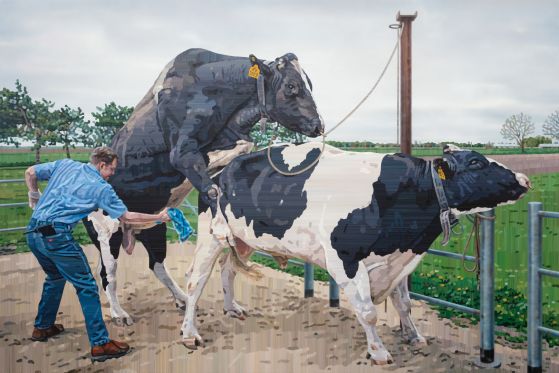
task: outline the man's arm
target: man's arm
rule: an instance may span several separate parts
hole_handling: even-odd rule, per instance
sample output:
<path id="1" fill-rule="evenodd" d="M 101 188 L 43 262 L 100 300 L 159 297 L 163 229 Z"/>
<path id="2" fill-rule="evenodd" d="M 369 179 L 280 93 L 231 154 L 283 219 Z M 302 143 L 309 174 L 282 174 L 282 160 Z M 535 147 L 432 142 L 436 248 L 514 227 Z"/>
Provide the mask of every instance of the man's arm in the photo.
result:
<path id="1" fill-rule="evenodd" d="M 108 213 L 111 218 L 120 220 L 126 224 L 142 223 L 165 222 L 170 221 L 166 208 L 158 214 L 147 214 L 128 211 L 122 200 L 119 198 L 110 184 L 105 184 L 99 198 L 98 205 L 103 210 Z"/>
<path id="2" fill-rule="evenodd" d="M 158 214 L 147 214 L 127 211 L 118 219 L 127 224 L 142 223 L 163 222 L 167 222 L 171 220 L 167 213 L 167 208 L 166 208 Z"/>
<path id="3" fill-rule="evenodd" d="M 25 181 L 29 190 L 30 191 L 34 192 L 38 192 L 38 180 L 35 171 L 34 166 L 30 166 L 25 172 Z"/>
<path id="4" fill-rule="evenodd" d="M 38 188 L 38 179 L 35 170 L 34 166 L 30 166 L 25 172 L 25 181 L 27 186 L 29 190 L 28 192 L 29 206 L 30 208 L 34 209 L 41 195 L 41 194 Z"/>

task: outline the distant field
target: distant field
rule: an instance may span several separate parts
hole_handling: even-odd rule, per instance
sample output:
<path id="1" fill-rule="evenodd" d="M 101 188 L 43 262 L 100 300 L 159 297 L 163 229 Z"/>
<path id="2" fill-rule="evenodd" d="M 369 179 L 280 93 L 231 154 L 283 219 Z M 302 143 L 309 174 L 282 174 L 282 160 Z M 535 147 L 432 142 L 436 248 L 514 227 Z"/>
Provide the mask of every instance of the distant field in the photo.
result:
<path id="1" fill-rule="evenodd" d="M 20 153 L 8 152 L 0 150 L 0 167 L 5 166 L 22 166 L 35 164 L 35 153 Z M 46 152 L 41 154 L 41 163 L 66 158 L 65 152 Z M 81 151 L 79 152 L 71 152 L 71 158 L 75 160 L 82 161 L 89 161 L 90 152 L 85 152 Z"/>
<path id="2" fill-rule="evenodd" d="M 470 147 L 468 150 L 474 150 L 485 155 L 498 155 L 521 154 L 552 154 L 559 153 L 559 148 L 526 148 L 525 153 L 521 153 L 520 148 L 495 148 L 491 149 Z M 396 153 L 400 151 L 400 148 L 396 147 L 380 147 L 368 148 L 342 147 L 341 149 L 350 151 L 363 152 L 390 153 Z M 420 157 L 429 156 L 438 156 L 442 153 L 442 149 L 438 147 L 434 147 L 432 148 L 412 148 L 412 155 Z"/>
<path id="3" fill-rule="evenodd" d="M 5 148 L 0 148 L 0 167 L 7 166 L 23 166 L 35 164 L 35 154 L 31 152 L 26 153 L 10 151 Z M 494 149 L 476 148 L 473 147 L 469 150 L 474 150 L 486 155 L 495 155 L 522 154 L 519 148 L 498 148 Z M 360 152 L 393 153 L 399 152 L 401 150 L 396 147 L 376 147 L 372 148 L 350 147 L 341 147 L 345 150 Z M 65 153 L 59 149 L 51 149 L 41 153 L 41 162 L 46 162 L 61 159 L 66 157 Z M 438 147 L 432 148 L 412 148 L 412 155 L 417 156 L 436 156 L 440 155 L 442 150 Z M 559 153 L 559 148 L 526 148 L 524 154 L 550 154 Z M 84 161 L 88 161 L 90 152 L 83 149 L 71 150 L 71 158 L 75 160 Z"/>

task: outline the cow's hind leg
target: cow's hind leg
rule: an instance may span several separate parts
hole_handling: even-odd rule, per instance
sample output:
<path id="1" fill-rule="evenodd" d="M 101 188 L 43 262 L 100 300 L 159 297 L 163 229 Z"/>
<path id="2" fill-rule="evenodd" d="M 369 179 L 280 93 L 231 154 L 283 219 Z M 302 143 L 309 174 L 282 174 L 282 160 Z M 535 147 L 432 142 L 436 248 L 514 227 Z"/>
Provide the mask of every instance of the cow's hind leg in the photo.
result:
<path id="1" fill-rule="evenodd" d="M 233 254 L 230 252 L 222 255 L 219 262 L 222 269 L 221 273 L 222 285 L 224 297 L 224 306 L 223 310 L 224 314 L 232 318 L 237 318 L 243 321 L 247 315 L 247 313 L 245 309 L 237 303 L 234 297 L 234 280 L 237 272 L 235 268 Z M 241 250 L 238 255 L 241 256 L 241 261 L 249 257 L 254 250 L 239 240 L 236 240 L 237 250 L 241 246 L 245 246 L 247 250 Z M 235 250 L 232 247 L 231 250 Z"/>
<path id="2" fill-rule="evenodd" d="M 394 306 L 399 314 L 401 322 L 402 332 L 404 337 L 411 345 L 418 346 L 426 345 L 426 339 L 420 334 L 411 317 L 410 310 L 411 312 L 411 300 L 409 296 L 407 281 L 407 276 L 397 285 L 391 293 L 390 296 Z"/>
<path id="3" fill-rule="evenodd" d="M 112 321 L 117 325 L 121 326 L 133 324 L 133 319 L 121 306 L 117 294 L 117 283 L 116 279 L 117 265 L 122 239 L 122 232 L 119 228 L 114 234 L 106 224 L 111 222 L 110 218 L 106 216 L 94 213 L 89 216 L 90 221 L 84 218 L 83 222 L 87 232 L 96 247 L 100 253 L 98 268 L 98 273 L 100 277 L 102 286 L 110 306 L 110 313 Z"/>
<path id="4" fill-rule="evenodd" d="M 211 211 L 208 209 L 199 215 L 198 224 L 198 229 L 197 244 L 194 255 L 193 261 L 187 276 L 187 302 L 184 320 L 181 329 L 183 343 L 187 348 L 194 349 L 199 345 L 203 345 L 203 339 L 199 334 L 196 325 L 196 308 L 197 302 L 207 282 L 219 254 L 223 249 L 222 244 L 210 233 Z"/>
<path id="5" fill-rule="evenodd" d="M 367 358 L 371 359 L 375 364 L 380 365 L 391 364 L 394 360 L 383 344 L 376 330 L 377 316 L 376 309 L 372 301 L 371 297 L 369 281 L 367 271 L 364 267 L 360 266 L 356 276 L 348 281 L 338 281 L 341 276 L 336 276 L 336 273 L 330 273 L 333 278 L 338 282 L 343 289 L 345 294 L 353 307 L 358 320 L 364 329 L 366 334 L 367 342 Z"/>
<path id="6" fill-rule="evenodd" d="M 185 309 L 186 303 L 186 295 L 170 275 L 164 263 L 166 256 L 167 247 L 166 246 L 166 223 L 161 223 L 149 229 L 143 230 L 135 237 L 145 246 L 148 253 L 149 259 L 149 268 L 153 271 L 155 275 L 170 291 L 175 301 L 177 308 Z"/>

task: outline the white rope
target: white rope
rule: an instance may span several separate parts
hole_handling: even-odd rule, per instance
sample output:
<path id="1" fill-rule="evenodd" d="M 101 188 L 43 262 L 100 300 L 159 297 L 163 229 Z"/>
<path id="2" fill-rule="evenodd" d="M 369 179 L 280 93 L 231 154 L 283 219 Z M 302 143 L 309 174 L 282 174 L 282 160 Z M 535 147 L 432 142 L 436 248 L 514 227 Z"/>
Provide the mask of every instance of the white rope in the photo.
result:
<path id="1" fill-rule="evenodd" d="M 318 163 L 319 160 L 323 153 L 325 146 L 326 137 L 343 123 L 360 108 L 360 107 L 370 96 L 374 92 L 381 80 L 384 76 L 397 50 L 399 50 L 400 40 L 403 28 L 403 24 L 400 24 L 398 28 L 398 34 L 397 41 L 380 75 L 373 86 L 360 102 L 341 120 L 331 129 L 322 135 L 323 138 L 321 151 L 318 157 L 308 166 L 296 172 L 286 172 L 281 170 L 276 167 L 271 158 L 271 147 L 273 139 L 269 141 L 267 152 L 269 163 L 276 172 L 286 176 L 294 176 L 303 173 Z"/>
<path id="2" fill-rule="evenodd" d="M 379 77 L 373 86 L 370 90 L 365 96 L 346 116 L 330 130 L 323 135 L 326 136 L 332 132 L 349 118 L 353 114 L 357 111 L 361 105 L 365 102 L 374 91 L 377 87 L 381 80 L 384 76 L 395 54 L 398 49 L 400 42 L 400 37 L 398 39 L 392 51 L 388 60 L 381 73 Z M 403 28 L 403 23 L 400 29 L 400 35 Z"/>

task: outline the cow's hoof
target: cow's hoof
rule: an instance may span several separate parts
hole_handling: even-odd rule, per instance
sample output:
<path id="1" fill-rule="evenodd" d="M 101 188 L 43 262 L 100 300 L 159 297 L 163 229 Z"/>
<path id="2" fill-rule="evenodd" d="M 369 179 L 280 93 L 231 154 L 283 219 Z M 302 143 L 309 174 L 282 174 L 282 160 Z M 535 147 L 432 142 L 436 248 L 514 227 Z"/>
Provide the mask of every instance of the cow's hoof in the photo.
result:
<path id="1" fill-rule="evenodd" d="M 416 348 L 422 348 L 428 345 L 428 344 L 426 340 L 423 336 L 417 336 L 409 340 L 409 344 L 413 347 Z"/>
<path id="2" fill-rule="evenodd" d="M 367 359 L 371 360 L 371 362 L 375 365 L 384 365 L 391 364 L 393 363 L 393 359 L 389 352 L 385 350 L 376 350 L 371 354 L 369 351 L 367 354 Z"/>
<path id="3" fill-rule="evenodd" d="M 113 317 L 112 320 L 114 324 L 121 327 L 124 326 L 130 326 L 134 324 L 132 317 L 128 316 L 124 316 L 120 317 Z"/>
<path id="4" fill-rule="evenodd" d="M 182 343 L 187 349 L 195 350 L 199 347 L 204 347 L 204 345 L 203 340 L 199 337 L 191 337 L 187 338 L 183 338 Z"/>
<path id="5" fill-rule="evenodd" d="M 233 309 L 231 310 L 227 310 L 223 309 L 224 315 L 225 315 L 231 318 L 235 318 L 243 321 L 246 319 L 247 313 L 244 309 L 240 310 Z"/>

